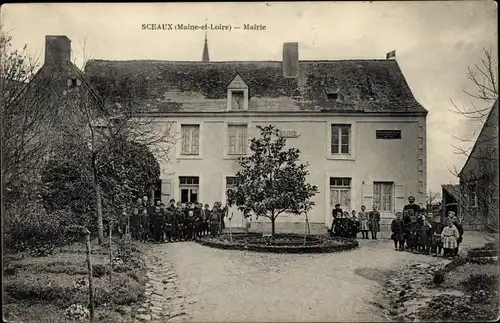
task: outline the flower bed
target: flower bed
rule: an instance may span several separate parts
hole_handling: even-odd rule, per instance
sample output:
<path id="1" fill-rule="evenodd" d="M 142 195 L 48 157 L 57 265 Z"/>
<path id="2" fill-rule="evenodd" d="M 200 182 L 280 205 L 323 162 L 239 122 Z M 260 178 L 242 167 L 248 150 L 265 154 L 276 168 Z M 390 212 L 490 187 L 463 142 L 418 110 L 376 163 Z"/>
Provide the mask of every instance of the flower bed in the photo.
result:
<path id="1" fill-rule="evenodd" d="M 350 250 L 358 247 L 358 243 L 355 239 L 339 238 L 330 238 L 325 236 L 313 235 L 308 235 L 304 241 L 304 235 L 294 234 L 276 234 L 274 242 L 270 237 L 265 237 L 261 234 L 257 233 L 242 234 L 238 233 L 232 235 L 232 242 L 230 236 L 226 234 L 215 238 L 209 237 L 205 237 L 197 238 L 197 242 L 203 245 L 216 248 L 225 249 L 243 250 L 260 252 L 283 253 L 326 253 Z"/>

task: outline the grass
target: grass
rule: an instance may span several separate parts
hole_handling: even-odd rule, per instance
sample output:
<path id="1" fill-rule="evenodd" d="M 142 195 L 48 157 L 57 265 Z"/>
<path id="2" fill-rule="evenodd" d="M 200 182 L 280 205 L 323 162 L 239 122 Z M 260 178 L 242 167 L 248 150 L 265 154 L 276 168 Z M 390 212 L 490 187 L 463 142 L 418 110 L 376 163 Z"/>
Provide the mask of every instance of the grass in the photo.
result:
<path id="1" fill-rule="evenodd" d="M 87 282 L 88 274 L 85 246 L 80 243 L 58 249 L 56 254 L 45 257 L 31 257 L 24 254 L 8 255 L 4 258 L 4 305 L 6 318 L 11 318 L 17 322 L 66 322 L 61 313 L 72 304 L 81 304 L 88 307 L 88 286 L 79 287 L 74 284 L 82 278 Z M 107 254 L 106 246 L 97 246 L 92 254 L 93 272 L 93 281 L 95 289 L 95 312 L 96 322 L 121 322 L 129 320 L 115 311 L 122 306 L 134 307 L 143 301 L 145 285 L 145 268 L 140 258 L 141 254 L 138 246 L 133 242 L 130 249 L 126 249 L 133 251 L 126 257 L 120 253 L 126 260 L 124 264 L 113 270 L 111 284 L 109 280 L 109 258 Z M 114 250 L 117 250 L 118 241 L 115 241 Z"/>

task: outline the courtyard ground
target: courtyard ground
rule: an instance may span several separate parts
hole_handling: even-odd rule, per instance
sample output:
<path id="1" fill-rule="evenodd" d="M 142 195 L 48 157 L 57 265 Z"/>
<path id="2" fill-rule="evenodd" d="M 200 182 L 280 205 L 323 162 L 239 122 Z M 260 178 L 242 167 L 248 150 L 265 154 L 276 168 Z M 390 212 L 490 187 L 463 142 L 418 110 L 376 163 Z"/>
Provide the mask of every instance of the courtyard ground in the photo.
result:
<path id="1" fill-rule="evenodd" d="M 381 309 L 374 304 L 375 295 L 380 292 L 382 284 L 388 277 L 392 270 L 411 263 L 441 263 L 450 261 L 444 259 L 393 250 L 392 240 L 364 240 L 360 239 L 360 248 L 352 251 L 326 254 L 272 254 L 214 249 L 191 242 L 157 245 L 152 245 L 148 252 L 149 258 L 154 257 L 150 278 L 154 282 L 162 279 L 157 276 L 158 268 L 169 266 L 172 276 L 175 272 L 175 290 L 178 298 L 182 298 L 182 303 L 176 311 L 180 315 L 170 315 L 173 319 L 199 322 L 206 321 L 216 322 L 239 321 L 386 321 Z M 486 242 L 483 234 L 465 232 L 462 252 L 470 247 L 481 246 Z"/>

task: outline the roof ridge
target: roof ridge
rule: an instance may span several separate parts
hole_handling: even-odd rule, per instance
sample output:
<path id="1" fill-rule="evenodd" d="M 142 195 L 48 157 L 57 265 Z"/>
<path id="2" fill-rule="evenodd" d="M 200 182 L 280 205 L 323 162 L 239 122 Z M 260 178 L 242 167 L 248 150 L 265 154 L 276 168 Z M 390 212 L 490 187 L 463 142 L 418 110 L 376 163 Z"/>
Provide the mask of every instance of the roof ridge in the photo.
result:
<path id="1" fill-rule="evenodd" d="M 207 65 L 221 63 L 248 63 L 252 64 L 257 63 L 282 63 L 282 61 L 276 60 L 257 60 L 253 61 L 249 60 L 211 61 L 210 62 L 190 61 L 167 60 L 145 59 L 118 60 L 95 59 L 89 59 L 88 62 L 150 62 L 167 63 L 190 64 L 195 63 L 198 65 Z M 341 62 L 364 62 L 368 61 L 387 62 L 395 62 L 395 60 L 389 59 L 375 59 L 368 58 L 364 59 L 347 59 L 325 60 L 299 60 L 299 63 L 318 63 Z"/>

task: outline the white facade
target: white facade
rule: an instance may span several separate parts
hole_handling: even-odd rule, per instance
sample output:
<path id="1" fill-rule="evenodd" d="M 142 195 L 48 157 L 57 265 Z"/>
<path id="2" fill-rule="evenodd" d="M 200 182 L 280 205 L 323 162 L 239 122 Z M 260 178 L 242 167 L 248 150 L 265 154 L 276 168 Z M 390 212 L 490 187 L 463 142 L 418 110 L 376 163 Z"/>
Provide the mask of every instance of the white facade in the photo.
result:
<path id="1" fill-rule="evenodd" d="M 162 200 L 167 203 L 171 198 L 185 201 L 191 197 L 192 187 L 196 192 L 194 198 L 211 207 L 216 200 L 225 203 L 226 181 L 236 173 L 239 167 L 236 159 L 244 153 L 250 154 L 249 139 L 260 135 L 257 125 L 274 125 L 286 133 L 288 146 L 300 149 L 300 163 L 310 162 L 308 182 L 319 187 L 319 192 L 313 199 L 316 205 L 308 215 L 311 223 L 330 225 L 333 205 L 339 202 L 345 211 L 360 210 L 361 205 L 365 205 L 369 211 L 374 203 L 378 205 L 383 218 L 393 218 L 395 211 L 401 211 L 409 196 L 415 196 L 417 204 L 425 204 L 426 180 L 426 114 L 416 113 L 394 114 L 380 113 L 364 114 L 358 113 L 344 114 L 309 112 L 279 113 L 238 112 L 226 113 L 185 113 L 175 113 L 168 119 L 158 117 L 157 122 L 174 122 L 173 128 L 180 138 L 171 151 L 171 162 L 162 164 Z M 376 139 L 377 130 L 400 132 L 400 139 Z M 277 222 L 282 224 L 293 222 L 304 223 L 304 216 L 287 215 L 278 217 Z M 244 223 L 240 213 L 234 207 L 229 213 L 233 213 L 232 226 L 241 227 Z M 197 184 L 181 184 L 182 177 L 198 177 Z M 335 146 L 336 132 L 349 138 Z M 240 147 L 243 139 L 247 147 Z M 187 134 L 188 140 L 180 137 Z M 192 130 L 199 132 L 193 136 Z M 338 126 L 347 130 L 342 132 Z"/>

